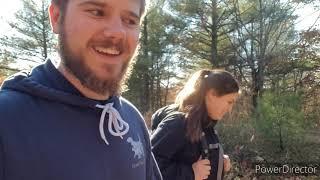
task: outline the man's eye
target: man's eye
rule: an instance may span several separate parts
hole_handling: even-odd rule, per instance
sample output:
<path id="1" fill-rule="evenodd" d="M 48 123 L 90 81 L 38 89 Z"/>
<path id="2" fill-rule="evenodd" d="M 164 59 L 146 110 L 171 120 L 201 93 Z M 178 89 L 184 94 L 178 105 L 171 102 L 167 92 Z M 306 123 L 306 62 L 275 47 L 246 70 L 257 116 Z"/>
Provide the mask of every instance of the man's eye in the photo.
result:
<path id="1" fill-rule="evenodd" d="M 138 23 L 138 21 L 134 19 L 133 19 L 128 18 L 124 19 L 124 22 L 129 25 L 137 25 Z"/>
<path id="2" fill-rule="evenodd" d="M 104 12 L 101 10 L 88 10 L 89 13 L 95 16 L 99 16 L 100 17 L 104 15 Z"/>

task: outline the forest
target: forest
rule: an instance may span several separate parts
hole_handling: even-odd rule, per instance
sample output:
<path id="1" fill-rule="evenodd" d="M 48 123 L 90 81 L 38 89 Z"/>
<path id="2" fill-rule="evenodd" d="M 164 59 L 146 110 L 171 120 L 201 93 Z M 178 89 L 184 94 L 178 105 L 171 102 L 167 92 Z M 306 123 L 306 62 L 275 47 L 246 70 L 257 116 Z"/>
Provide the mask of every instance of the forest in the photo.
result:
<path id="1" fill-rule="evenodd" d="M 230 155 L 233 167 L 231 172 L 225 175 L 229 179 L 320 179 L 320 0 L 314 0 L 152 0 L 149 4 L 148 11 L 141 23 L 140 48 L 130 76 L 125 85 L 125 89 L 122 95 L 133 103 L 141 112 L 145 118 L 146 123 L 150 126 L 150 117 L 159 108 L 172 103 L 177 93 L 182 87 L 189 75 L 198 70 L 205 68 L 210 69 L 214 68 L 227 70 L 235 76 L 241 85 L 241 95 L 232 112 L 227 115 L 217 127 L 226 154 Z M 47 10 L 49 4 L 49 0 L 21 0 L 22 8 L 15 12 L 13 19 L 6 20 L 9 30 L 5 33 L 0 34 L 0 83 L 9 76 L 21 70 L 29 70 L 35 65 L 55 56 L 57 51 L 57 38 L 51 31 Z M 254 165 L 258 163 L 292 163 L 313 164 L 319 168 L 319 174 L 311 176 L 292 175 L 287 177 L 277 176 L 265 176 L 254 173 Z M 313 11 L 303 13 L 311 14 L 315 17 L 307 27 L 299 27 L 302 21 L 306 21 L 308 17 L 300 18 L 301 14 L 296 13 L 307 7 Z"/>

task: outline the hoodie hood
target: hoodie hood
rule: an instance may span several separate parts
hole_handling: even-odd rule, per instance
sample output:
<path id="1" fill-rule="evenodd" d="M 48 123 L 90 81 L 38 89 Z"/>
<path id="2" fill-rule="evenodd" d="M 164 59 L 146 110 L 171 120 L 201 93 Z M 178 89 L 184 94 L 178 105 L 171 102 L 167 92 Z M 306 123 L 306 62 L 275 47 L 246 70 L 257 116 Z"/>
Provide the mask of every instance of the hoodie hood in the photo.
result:
<path id="1" fill-rule="evenodd" d="M 52 60 L 48 60 L 43 64 L 38 66 L 31 70 L 31 72 L 20 72 L 12 76 L 5 80 L 2 86 L 2 90 L 8 90 L 19 91 L 30 95 L 49 100 L 68 104 L 76 106 L 87 107 L 95 108 L 95 106 L 99 101 L 92 100 L 85 97 L 58 71 L 51 61 Z M 112 97 L 107 100 L 103 102 L 107 103 L 109 101 L 113 101 L 117 98 Z"/>
<path id="2" fill-rule="evenodd" d="M 99 101 L 87 98 L 70 83 L 57 69 L 49 59 L 43 64 L 38 66 L 31 70 L 31 72 L 20 72 L 12 76 L 5 80 L 1 88 L 4 91 L 8 90 L 13 91 L 18 91 L 33 96 L 55 102 L 57 102 L 74 106 L 90 108 L 95 109 L 102 109 L 99 128 L 100 134 L 105 143 L 109 144 L 105 137 L 104 126 L 104 121 L 108 116 L 108 130 L 112 135 L 121 137 L 127 133 L 129 129 L 129 125 L 121 117 L 121 104 L 120 97 L 116 96 L 112 96 L 108 99 L 103 101 Z"/>

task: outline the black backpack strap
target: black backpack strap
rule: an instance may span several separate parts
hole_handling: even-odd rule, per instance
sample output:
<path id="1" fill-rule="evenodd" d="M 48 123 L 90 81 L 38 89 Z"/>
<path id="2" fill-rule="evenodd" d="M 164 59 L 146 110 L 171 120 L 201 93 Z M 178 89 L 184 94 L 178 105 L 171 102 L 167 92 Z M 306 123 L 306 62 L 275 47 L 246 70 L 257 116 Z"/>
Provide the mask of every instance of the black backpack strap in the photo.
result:
<path id="1" fill-rule="evenodd" d="M 223 167 L 224 163 L 223 154 L 224 154 L 223 149 L 220 143 L 219 144 L 219 158 L 218 169 L 217 176 L 217 180 L 221 180 L 223 175 Z"/>
<path id="2" fill-rule="evenodd" d="M 202 132 L 201 137 L 201 143 L 203 152 L 202 153 L 202 157 L 206 159 L 209 159 L 209 146 L 207 142 L 206 136 L 204 132 Z"/>
<path id="3" fill-rule="evenodd" d="M 201 139 L 201 145 L 203 150 L 202 154 L 203 158 L 210 159 L 210 150 L 215 149 L 219 149 L 219 158 L 217 174 L 217 180 L 222 180 L 223 176 L 223 168 L 224 162 L 223 156 L 224 152 L 221 144 L 219 143 L 212 144 L 208 144 L 208 142 L 206 138 L 205 132 L 202 132 Z M 216 130 L 214 133 L 217 134 Z"/>

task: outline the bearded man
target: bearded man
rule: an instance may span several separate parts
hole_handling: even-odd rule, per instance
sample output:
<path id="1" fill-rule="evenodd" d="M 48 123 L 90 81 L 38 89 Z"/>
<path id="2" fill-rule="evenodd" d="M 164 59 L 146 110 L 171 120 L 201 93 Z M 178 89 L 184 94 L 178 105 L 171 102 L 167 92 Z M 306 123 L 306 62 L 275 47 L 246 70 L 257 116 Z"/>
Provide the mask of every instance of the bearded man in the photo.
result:
<path id="1" fill-rule="evenodd" d="M 121 86 L 126 78 L 137 48 L 139 36 L 140 22 L 145 12 L 145 0 L 52 0 L 49 9 L 49 16 L 53 32 L 58 35 L 59 45 L 59 61 L 48 60 L 43 64 L 36 67 L 30 72 L 21 72 L 7 79 L 1 87 L 0 96 L 0 180 L 159 180 L 161 176 L 157 165 L 151 152 L 149 136 L 145 124 L 141 115 L 135 107 L 121 96 Z"/>

